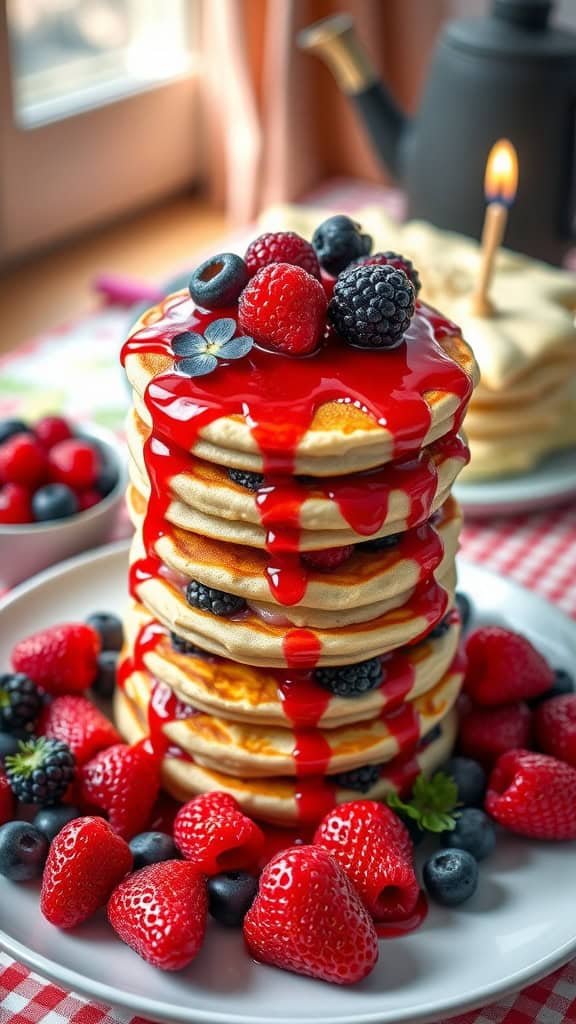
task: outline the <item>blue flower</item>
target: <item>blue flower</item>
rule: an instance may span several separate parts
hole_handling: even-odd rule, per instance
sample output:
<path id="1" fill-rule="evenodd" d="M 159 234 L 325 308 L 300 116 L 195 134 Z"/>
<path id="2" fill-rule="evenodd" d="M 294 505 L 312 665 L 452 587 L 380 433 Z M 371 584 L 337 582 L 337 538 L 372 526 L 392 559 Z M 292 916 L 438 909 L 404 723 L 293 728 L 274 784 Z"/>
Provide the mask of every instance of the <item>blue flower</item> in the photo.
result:
<path id="1" fill-rule="evenodd" d="M 253 338 L 246 336 L 234 337 L 237 322 L 231 318 L 221 318 L 208 324 L 203 335 L 186 331 L 175 336 L 172 340 L 172 348 L 176 357 L 175 362 L 177 369 L 181 372 L 192 377 L 207 375 L 217 368 L 218 360 L 233 360 L 243 358 L 253 347 Z"/>

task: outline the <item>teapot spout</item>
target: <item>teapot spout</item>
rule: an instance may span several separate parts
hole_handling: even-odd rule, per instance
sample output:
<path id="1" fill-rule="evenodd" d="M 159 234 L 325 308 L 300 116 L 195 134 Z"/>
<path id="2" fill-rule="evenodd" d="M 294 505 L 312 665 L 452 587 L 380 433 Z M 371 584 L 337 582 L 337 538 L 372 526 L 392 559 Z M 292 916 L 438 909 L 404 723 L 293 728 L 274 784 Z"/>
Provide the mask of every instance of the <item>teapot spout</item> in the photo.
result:
<path id="1" fill-rule="evenodd" d="M 343 92 L 351 98 L 379 159 L 397 182 L 402 180 L 402 157 L 405 137 L 409 129 L 409 122 L 379 79 L 355 32 L 352 15 L 341 13 L 314 23 L 300 32 L 296 38 L 300 49 L 317 55 L 327 64 Z"/>

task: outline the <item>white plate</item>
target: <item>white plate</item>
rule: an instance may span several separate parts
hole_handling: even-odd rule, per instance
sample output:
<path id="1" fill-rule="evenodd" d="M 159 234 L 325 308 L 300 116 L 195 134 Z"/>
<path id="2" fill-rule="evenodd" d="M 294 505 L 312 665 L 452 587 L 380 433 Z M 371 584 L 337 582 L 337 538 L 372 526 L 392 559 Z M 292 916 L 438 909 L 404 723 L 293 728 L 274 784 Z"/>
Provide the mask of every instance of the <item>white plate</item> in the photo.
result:
<path id="1" fill-rule="evenodd" d="M 37 885 L 13 885 L 0 878 L 0 946 L 17 959 L 69 989 L 157 1020 L 201 1024 L 267 1024 L 272 1020 L 286 1024 L 371 1024 L 375 1022 L 420 1024 L 488 1003 L 552 971 L 576 954 L 576 920 L 570 895 L 574 893 L 574 844 L 545 845 L 510 837 L 499 840 L 496 854 L 482 867 L 479 891 L 464 908 L 452 911 L 433 906 L 421 930 L 404 938 L 382 942 L 380 962 L 370 978 L 358 986 L 345 989 L 254 964 L 243 949 L 241 935 L 213 927 L 198 959 L 182 974 L 164 974 L 147 965 L 111 934 L 102 915 L 69 934 L 56 930 L 40 917 Z M 79 618 L 97 609 L 121 610 L 126 600 L 126 545 L 117 545 L 50 570 L 16 590 L 1 607 L 0 666 L 7 666 L 12 643 L 27 633 L 57 621 Z M 463 563 L 460 567 L 460 586 L 472 596 L 481 618 L 498 618 L 528 633 L 556 665 L 573 668 L 576 650 L 576 625 L 547 603 L 499 577 Z"/>
<path id="2" fill-rule="evenodd" d="M 475 483 L 459 480 L 454 487 L 454 494 L 468 517 L 482 518 L 495 515 L 511 515 L 565 504 L 576 496 L 576 449 L 548 457 L 536 468 L 527 473 L 506 478 L 497 478 Z"/>

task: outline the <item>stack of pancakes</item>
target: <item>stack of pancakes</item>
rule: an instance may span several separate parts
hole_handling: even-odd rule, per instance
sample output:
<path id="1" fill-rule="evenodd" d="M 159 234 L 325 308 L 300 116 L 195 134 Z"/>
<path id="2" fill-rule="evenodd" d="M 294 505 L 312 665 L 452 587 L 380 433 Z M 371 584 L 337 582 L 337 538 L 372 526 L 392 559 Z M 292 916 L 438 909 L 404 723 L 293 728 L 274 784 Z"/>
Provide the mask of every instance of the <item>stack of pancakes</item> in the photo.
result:
<path id="1" fill-rule="evenodd" d="M 481 368 L 481 381 L 472 398 L 464 426 L 472 455 L 462 479 L 473 482 L 525 472 L 538 465 L 547 454 L 576 447 L 576 275 L 503 248 L 497 254 L 490 294 L 496 313 L 492 317 L 475 316 L 470 303 L 478 278 L 481 248 L 475 241 L 416 220 L 399 225 L 377 207 L 360 210 L 357 217 L 374 237 L 374 249 L 395 249 L 409 257 L 418 268 L 422 281 L 422 297 L 458 323 L 472 348 Z M 308 237 L 318 220 L 317 212 L 296 207 L 280 207 L 267 214 L 266 228 L 290 227 Z"/>
<path id="2" fill-rule="evenodd" d="M 229 791 L 251 815 L 279 824 L 313 824 L 336 802 L 407 789 L 420 771 L 430 772 L 446 758 L 455 738 L 455 705 L 463 675 L 454 592 L 460 513 L 450 489 L 469 456 L 458 429 L 478 373 L 473 356 L 456 328 L 422 305 L 396 353 L 344 349 L 303 359 L 255 350 L 239 364 L 221 364 L 211 377 L 190 379 L 176 371 L 170 339 L 186 330 L 199 330 L 199 316 L 186 292 L 168 297 L 139 321 L 124 350 L 124 364 L 134 395 L 128 426 L 131 483 L 127 503 L 136 530 L 131 552 L 131 604 L 125 619 L 126 641 L 116 699 L 116 721 L 129 742 L 147 741 L 161 758 L 164 787 L 180 801 L 209 790 Z M 366 369 L 364 393 L 333 381 L 319 368 L 317 393 L 296 399 L 298 373 L 314 374 L 315 358 L 343 363 L 352 358 Z M 340 548 L 332 567 L 313 553 Z M 209 598 L 208 605 L 197 600 L 199 591 Z"/>

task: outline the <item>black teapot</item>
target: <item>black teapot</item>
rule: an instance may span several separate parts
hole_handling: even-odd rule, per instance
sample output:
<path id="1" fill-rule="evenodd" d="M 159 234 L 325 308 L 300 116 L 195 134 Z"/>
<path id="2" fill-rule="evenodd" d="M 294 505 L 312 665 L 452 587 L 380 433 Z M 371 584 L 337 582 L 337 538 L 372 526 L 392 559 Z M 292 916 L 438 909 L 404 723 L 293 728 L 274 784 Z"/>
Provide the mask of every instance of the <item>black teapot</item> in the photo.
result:
<path id="1" fill-rule="evenodd" d="M 304 29 L 298 40 L 300 47 L 320 55 L 331 68 L 343 90 L 351 97 L 382 163 L 405 190 L 408 202 L 407 215 L 479 239 L 485 210 L 483 182 L 487 156 L 495 140 L 509 138 L 518 152 L 519 189 L 509 220 L 505 244 L 511 248 L 559 264 L 574 239 L 576 200 L 576 35 L 549 26 L 552 0 L 494 0 L 489 17 L 449 20 L 439 40 L 419 114 L 414 120 L 407 119 L 379 80 L 355 34 L 351 15 L 338 14 Z"/>

